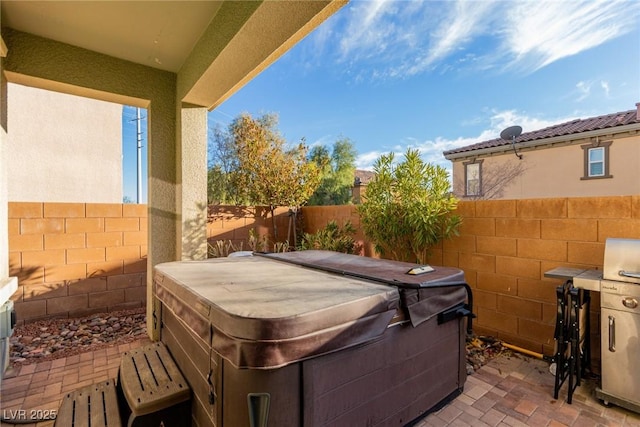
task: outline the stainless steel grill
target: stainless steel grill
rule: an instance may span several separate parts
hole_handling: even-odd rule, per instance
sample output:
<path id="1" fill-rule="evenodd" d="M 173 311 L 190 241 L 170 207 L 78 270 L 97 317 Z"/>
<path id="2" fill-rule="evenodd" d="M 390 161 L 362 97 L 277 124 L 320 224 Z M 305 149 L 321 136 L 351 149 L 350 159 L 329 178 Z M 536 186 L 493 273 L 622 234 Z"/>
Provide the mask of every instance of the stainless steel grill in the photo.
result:
<path id="1" fill-rule="evenodd" d="M 575 287 L 601 292 L 601 318 L 600 322 L 601 338 L 601 387 L 596 389 L 596 396 L 606 404 L 612 403 L 640 413 L 640 261 L 640 240 L 610 238 L 606 240 L 603 270 L 601 274 L 592 270 L 583 273 L 572 279 Z"/>

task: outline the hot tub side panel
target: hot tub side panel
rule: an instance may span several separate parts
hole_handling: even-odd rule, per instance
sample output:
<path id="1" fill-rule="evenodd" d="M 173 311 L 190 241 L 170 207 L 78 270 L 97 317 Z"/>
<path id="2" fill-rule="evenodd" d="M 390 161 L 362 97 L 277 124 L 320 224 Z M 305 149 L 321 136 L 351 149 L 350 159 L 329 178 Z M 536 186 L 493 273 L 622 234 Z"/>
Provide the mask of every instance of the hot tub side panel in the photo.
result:
<path id="1" fill-rule="evenodd" d="M 222 414 L 224 427 L 249 426 L 249 417 L 248 394 L 269 394 L 268 426 L 288 426 L 295 427 L 302 426 L 301 417 L 301 375 L 302 363 L 298 362 L 278 369 L 239 369 L 223 359 L 222 379 L 223 387 Z"/>
<path id="2" fill-rule="evenodd" d="M 199 329 L 201 323 L 192 311 L 188 316 L 191 321 L 188 325 L 165 304 L 170 298 L 168 294 L 163 294 L 161 340 L 166 344 L 184 375 L 193 391 L 192 402 L 192 425 L 197 426 L 249 426 L 249 417 L 247 395 L 251 393 L 267 393 L 271 394 L 269 416 L 269 426 L 300 426 L 300 399 L 301 363 L 296 363 L 277 369 L 238 369 L 215 352 L 211 345 L 211 336 L 201 336 L 191 328 Z M 188 305 L 181 308 L 181 315 L 185 315 L 184 311 L 188 309 Z M 213 404 L 209 400 L 209 394 L 213 392 Z M 211 386 L 208 382 L 210 372 Z"/>
<path id="3" fill-rule="evenodd" d="M 351 349 L 303 362 L 304 426 L 348 427 L 358 425 L 375 426 L 401 426 L 423 415 L 442 401 L 461 392 L 466 379 L 465 356 L 465 319 L 459 319 L 438 325 L 436 318 L 432 319 L 414 328 L 408 323 L 390 327 L 382 339 Z"/>
<path id="4" fill-rule="evenodd" d="M 219 355 L 212 351 L 209 336 L 200 336 L 170 309 L 163 303 L 162 308 L 161 341 L 167 346 L 190 386 L 192 390 L 192 425 L 196 426 L 207 427 L 221 426 L 222 402 L 221 389 L 222 391 L 222 361 Z M 213 399 L 210 401 L 210 393 L 213 393 Z"/>

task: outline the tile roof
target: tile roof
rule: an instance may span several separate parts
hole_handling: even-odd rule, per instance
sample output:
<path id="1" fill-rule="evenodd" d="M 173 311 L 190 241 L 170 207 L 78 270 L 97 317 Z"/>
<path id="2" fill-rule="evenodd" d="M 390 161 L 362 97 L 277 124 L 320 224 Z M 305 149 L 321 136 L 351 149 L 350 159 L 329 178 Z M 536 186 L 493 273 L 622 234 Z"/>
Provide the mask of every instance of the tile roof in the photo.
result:
<path id="1" fill-rule="evenodd" d="M 631 124 L 640 123 L 638 116 L 638 110 L 634 110 L 624 111 L 586 119 L 579 119 L 555 125 L 542 129 L 524 133 L 517 137 L 515 141 L 517 143 L 532 141 L 581 133 L 591 131 L 612 128 Z M 500 138 L 489 140 L 442 152 L 446 156 L 452 154 L 468 152 L 490 148 L 510 145 L 512 141 L 507 141 Z"/>
<path id="2" fill-rule="evenodd" d="M 374 172 L 366 170 L 355 170 L 355 185 L 366 185 L 374 178 L 375 174 Z"/>

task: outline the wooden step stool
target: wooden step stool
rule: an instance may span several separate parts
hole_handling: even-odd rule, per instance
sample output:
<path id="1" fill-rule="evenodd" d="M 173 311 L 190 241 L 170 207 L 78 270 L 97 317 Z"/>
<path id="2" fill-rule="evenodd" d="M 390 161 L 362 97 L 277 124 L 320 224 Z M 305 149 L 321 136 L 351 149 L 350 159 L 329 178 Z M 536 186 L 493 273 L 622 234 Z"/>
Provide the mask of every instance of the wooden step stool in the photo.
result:
<path id="1" fill-rule="evenodd" d="M 191 426 L 190 387 L 163 343 L 157 342 L 147 346 L 129 351 L 123 354 L 119 371 L 118 388 L 121 393 L 121 403 L 123 419 L 128 419 L 128 426 L 158 426 L 161 422 L 166 426 Z"/>
<path id="2" fill-rule="evenodd" d="M 114 380 L 108 380 L 102 382 L 81 388 L 64 396 L 63 400 L 59 409 L 54 426 L 59 427 L 121 427 L 121 422 L 116 389 Z"/>

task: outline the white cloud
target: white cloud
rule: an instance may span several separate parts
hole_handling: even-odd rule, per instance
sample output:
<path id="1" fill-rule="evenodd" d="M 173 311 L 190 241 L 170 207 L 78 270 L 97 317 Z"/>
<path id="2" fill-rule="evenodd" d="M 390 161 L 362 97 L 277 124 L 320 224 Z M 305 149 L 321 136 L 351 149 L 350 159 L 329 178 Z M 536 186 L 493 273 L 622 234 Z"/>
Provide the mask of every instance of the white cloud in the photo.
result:
<path id="1" fill-rule="evenodd" d="M 593 92 L 595 92 L 597 87 L 599 86 L 603 93 L 605 98 L 610 98 L 610 85 L 608 81 L 602 80 L 599 83 L 594 81 L 579 81 L 575 86 L 577 92 L 577 96 L 575 98 L 575 102 L 579 102 L 583 101 L 591 96 Z"/>
<path id="2" fill-rule="evenodd" d="M 376 159 L 377 159 L 383 154 L 387 154 L 387 152 L 382 152 L 375 150 L 377 151 L 372 151 L 358 155 L 356 159 L 356 169 L 372 170 Z"/>
<path id="3" fill-rule="evenodd" d="M 331 144 L 332 142 L 332 136 L 330 135 L 324 135 L 317 139 L 312 142 L 307 141 L 307 147 L 312 148 L 316 146 L 327 146 Z"/>
<path id="4" fill-rule="evenodd" d="M 590 82 L 581 81 L 576 84 L 576 89 L 578 90 L 579 94 L 578 98 L 576 100 L 577 102 L 581 101 L 585 99 L 590 95 L 592 83 Z"/>
<path id="5" fill-rule="evenodd" d="M 401 78 L 418 74 L 438 68 L 444 72 L 459 66 L 470 67 L 513 69 L 526 73 L 533 72 L 554 62 L 600 45 L 636 29 L 640 20 L 640 2 L 624 0 L 556 0 L 541 1 L 527 0 L 503 1 L 490 0 L 480 1 L 461 0 L 437 2 L 423 1 L 374 0 L 370 1 L 354 1 L 341 12 L 336 20 L 330 22 L 328 28 L 315 33 L 315 46 L 332 46 L 334 59 L 342 64 L 347 73 L 353 72 L 355 79 Z"/>
<path id="6" fill-rule="evenodd" d="M 393 3 L 388 0 L 373 0 L 375 1 L 359 2 L 355 3 L 348 9 L 352 12 L 339 45 L 340 54 L 342 59 L 356 59 L 373 56 L 380 52 L 385 50 L 387 41 L 393 34 L 395 30 L 392 20 L 387 18 L 386 14 L 393 16 Z"/>
<path id="7" fill-rule="evenodd" d="M 473 36 L 480 34 L 485 31 L 486 21 L 489 16 L 492 9 L 492 2 L 475 2 L 472 7 L 469 7 L 469 3 L 459 0 L 454 3 L 454 7 L 450 10 L 448 15 L 432 33 L 432 44 L 425 57 L 421 58 L 412 66 L 406 69 L 408 74 L 413 75 L 425 70 L 434 63 L 445 58 L 470 41 Z"/>
<path id="8" fill-rule="evenodd" d="M 445 151 L 462 147 L 497 138 L 502 130 L 509 126 L 516 125 L 522 126 L 524 132 L 539 130 L 556 124 L 574 120 L 574 116 L 549 119 L 528 116 L 524 113 L 513 110 L 495 111 L 490 111 L 490 116 L 484 119 L 489 125 L 475 136 L 461 137 L 454 139 L 449 139 L 442 137 L 421 141 L 411 138 L 407 138 L 408 143 L 394 147 L 394 151 L 399 157 L 409 148 L 419 149 L 425 161 L 442 166 L 451 173 L 451 162 L 444 158 L 443 153 Z M 372 170 L 374 161 L 382 154 L 387 152 L 372 151 L 367 153 L 363 153 L 358 156 L 356 163 L 358 169 Z"/>
<path id="9" fill-rule="evenodd" d="M 637 24 L 640 9 L 637 2 L 618 0 L 602 0 L 598 1 L 526 1 L 510 2 L 505 17 L 503 44 L 513 57 L 513 64 L 526 67 L 528 71 L 534 71 L 563 58 L 568 57 L 602 44 L 634 29 Z"/>
<path id="10" fill-rule="evenodd" d="M 602 81 L 601 80 L 600 85 L 603 90 L 605 94 L 605 97 L 609 98 L 610 94 L 610 87 L 609 82 L 605 81 Z"/>

